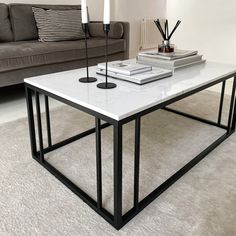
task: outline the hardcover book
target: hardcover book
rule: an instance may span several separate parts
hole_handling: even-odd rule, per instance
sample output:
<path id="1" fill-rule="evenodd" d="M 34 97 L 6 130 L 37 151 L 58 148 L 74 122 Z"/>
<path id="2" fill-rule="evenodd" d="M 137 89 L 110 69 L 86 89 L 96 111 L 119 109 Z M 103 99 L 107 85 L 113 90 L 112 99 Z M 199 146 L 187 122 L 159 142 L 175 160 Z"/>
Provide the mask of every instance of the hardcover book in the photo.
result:
<path id="1" fill-rule="evenodd" d="M 113 78 L 122 80 L 134 83 L 141 85 L 144 84 L 157 80 L 172 76 L 173 74 L 174 73 L 170 70 L 158 68 L 154 68 L 150 71 L 149 71 L 133 75 L 126 75 L 111 71 L 108 71 L 108 76 Z M 98 68 L 97 69 L 97 74 L 104 75 L 106 74 L 106 70 Z"/>
<path id="2" fill-rule="evenodd" d="M 190 56 L 185 58 L 181 58 L 176 60 L 165 60 L 152 58 L 141 56 L 137 56 L 137 63 L 138 63 L 155 67 L 165 68 L 168 69 L 175 70 L 186 67 L 192 65 L 203 63 L 206 61 L 202 59 L 202 55 L 193 55 L 195 56 Z"/>
<path id="3" fill-rule="evenodd" d="M 175 52 L 171 53 L 160 53 L 156 51 L 153 51 L 141 52 L 137 55 L 140 56 L 152 58 L 167 60 L 174 60 L 187 57 L 190 56 L 197 55 L 198 53 L 198 51 L 192 50 L 181 50 L 177 49 L 179 50 L 175 50 Z"/>
<path id="4" fill-rule="evenodd" d="M 152 69 L 152 67 L 147 65 L 143 65 L 135 63 L 131 64 L 124 61 L 115 61 L 113 62 L 109 62 L 108 65 L 108 71 L 113 72 L 114 72 L 125 75 L 133 75 L 145 72 L 153 70 Z M 105 63 L 101 63 L 97 65 L 99 69 L 105 70 L 106 69 L 106 65 Z"/>

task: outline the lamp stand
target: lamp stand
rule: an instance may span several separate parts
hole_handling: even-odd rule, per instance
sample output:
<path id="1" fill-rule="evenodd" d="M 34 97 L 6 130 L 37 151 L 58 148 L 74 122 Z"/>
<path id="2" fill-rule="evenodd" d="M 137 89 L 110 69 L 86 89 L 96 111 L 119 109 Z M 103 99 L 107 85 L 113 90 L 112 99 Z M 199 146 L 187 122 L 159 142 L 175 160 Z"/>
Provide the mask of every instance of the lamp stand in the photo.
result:
<path id="1" fill-rule="evenodd" d="M 117 85 L 113 83 L 108 82 L 108 34 L 110 30 L 110 24 L 105 24 L 103 25 L 104 29 L 103 27 L 106 37 L 106 43 L 105 52 L 106 68 L 106 81 L 102 83 L 99 83 L 97 86 L 98 88 L 103 89 L 111 89 L 117 87 Z"/>
<path id="2" fill-rule="evenodd" d="M 80 78 L 79 81 L 83 83 L 92 83 L 97 81 L 97 79 L 93 77 L 89 77 L 88 59 L 88 48 L 87 41 L 88 27 L 88 23 L 83 23 L 82 26 L 83 31 L 85 34 L 85 41 L 86 57 L 86 63 L 87 73 L 87 77 Z"/>

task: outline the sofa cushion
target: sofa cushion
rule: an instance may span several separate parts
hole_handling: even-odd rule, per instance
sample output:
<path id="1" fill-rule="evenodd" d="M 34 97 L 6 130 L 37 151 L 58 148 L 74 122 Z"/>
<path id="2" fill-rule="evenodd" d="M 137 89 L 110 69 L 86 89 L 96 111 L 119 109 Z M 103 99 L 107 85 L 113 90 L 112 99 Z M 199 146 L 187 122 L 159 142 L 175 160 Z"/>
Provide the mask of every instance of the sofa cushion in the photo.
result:
<path id="1" fill-rule="evenodd" d="M 69 40 L 76 40 L 84 38 L 84 34 L 82 28 L 81 14 L 81 10 L 46 10 L 41 8 L 37 8 L 33 7 L 32 9 L 35 17 L 36 23 L 38 29 L 39 41 L 46 42 L 53 42 Z"/>
<path id="2" fill-rule="evenodd" d="M 13 34 L 11 28 L 10 20 L 9 17 L 9 13 L 8 6 L 5 4 L 1 4 L 0 2 L 0 42 L 9 42 L 13 40 Z"/>
<path id="3" fill-rule="evenodd" d="M 9 4 L 9 9 L 13 32 L 15 41 L 33 40 L 38 39 L 38 33 L 35 20 L 34 15 L 32 11 L 32 7 L 37 7 L 45 9 L 64 10 L 77 9 L 81 9 L 80 5 L 69 6 L 71 5 L 48 5 L 26 4 Z"/>
<path id="4" fill-rule="evenodd" d="M 52 42 L 27 41 L 17 42 L 4 43 L 0 44 L 0 72 L 8 71 L 12 70 L 25 68 L 39 66 L 41 65 L 52 64 L 71 61 L 80 60 L 85 58 L 85 48 L 83 39 L 76 41 Z M 102 57 L 104 55 L 105 47 L 105 40 L 100 38 L 92 38 L 88 40 L 88 53 L 90 58 Z M 126 47 L 125 40 L 123 39 L 109 39 L 109 54 L 113 54 L 125 51 Z"/>
<path id="5" fill-rule="evenodd" d="M 122 38 L 124 33 L 124 29 L 122 23 L 118 22 L 111 22 L 110 26 L 109 37 L 110 38 L 118 39 Z M 93 23 L 89 23 L 89 32 L 92 37 L 105 37 L 105 35 L 103 29 L 103 23 L 97 22 L 91 22 Z"/>

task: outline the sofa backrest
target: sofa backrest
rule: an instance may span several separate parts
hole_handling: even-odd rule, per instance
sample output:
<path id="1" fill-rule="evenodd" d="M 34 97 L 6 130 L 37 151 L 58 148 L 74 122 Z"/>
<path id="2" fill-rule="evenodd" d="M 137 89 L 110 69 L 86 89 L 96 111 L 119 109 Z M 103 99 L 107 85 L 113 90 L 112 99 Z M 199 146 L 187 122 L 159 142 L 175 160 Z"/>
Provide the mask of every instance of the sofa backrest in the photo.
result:
<path id="1" fill-rule="evenodd" d="M 28 4 L 9 4 L 9 9 L 12 28 L 13 33 L 15 42 L 16 41 L 30 40 L 34 40 L 38 39 L 38 33 L 37 29 L 36 24 L 32 10 L 32 6 L 47 9 L 62 10 L 81 9 L 81 5 L 50 5 Z"/>
<path id="2" fill-rule="evenodd" d="M 13 41 L 13 33 L 12 33 L 10 21 L 9 16 L 9 12 L 8 5 L 0 3 L 0 42 L 8 42 Z"/>

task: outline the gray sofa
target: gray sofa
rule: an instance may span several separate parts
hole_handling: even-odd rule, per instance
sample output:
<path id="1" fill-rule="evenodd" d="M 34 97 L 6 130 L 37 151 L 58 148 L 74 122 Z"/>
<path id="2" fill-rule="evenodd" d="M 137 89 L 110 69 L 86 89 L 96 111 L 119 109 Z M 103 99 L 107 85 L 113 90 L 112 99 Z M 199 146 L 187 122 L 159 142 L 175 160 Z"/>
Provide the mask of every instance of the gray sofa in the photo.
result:
<path id="1" fill-rule="evenodd" d="M 32 6 L 37 6 L 46 9 L 81 9 L 80 5 L 74 6 L 50 5 L 8 4 L 0 4 L 0 88 L 3 87 L 23 83 L 24 78 L 50 73 L 73 69 L 80 68 L 85 66 L 85 51 L 84 40 L 56 42 L 39 42 L 37 29 L 32 10 Z M 109 34 L 109 59 L 114 60 L 127 59 L 129 56 L 129 23 L 123 22 L 112 22 L 111 26 L 111 30 Z M 104 61 L 105 42 L 104 37 L 102 22 L 90 22 L 89 26 L 90 36 L 88 41 L 89 55 L 89 64 L 93 65 Z"/>

